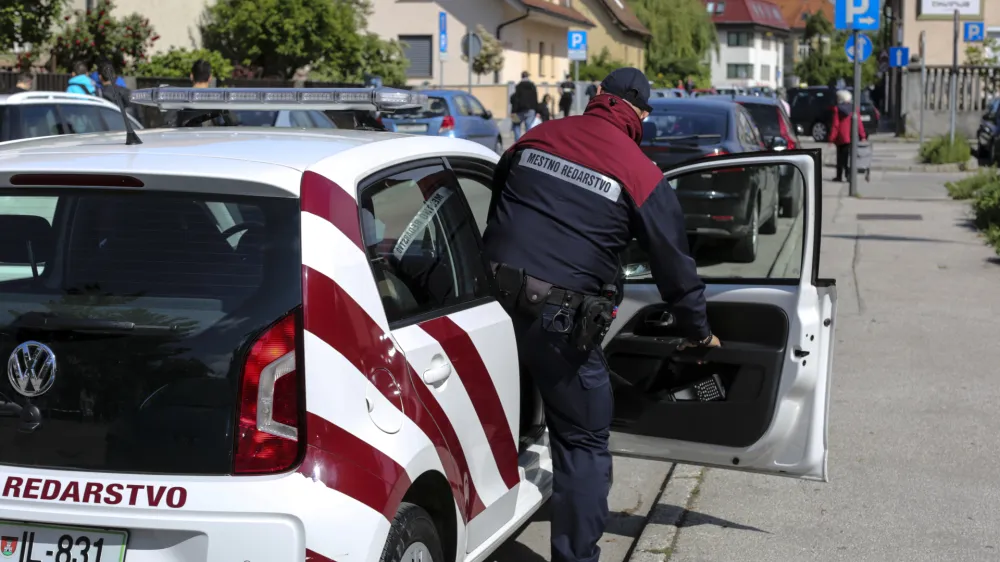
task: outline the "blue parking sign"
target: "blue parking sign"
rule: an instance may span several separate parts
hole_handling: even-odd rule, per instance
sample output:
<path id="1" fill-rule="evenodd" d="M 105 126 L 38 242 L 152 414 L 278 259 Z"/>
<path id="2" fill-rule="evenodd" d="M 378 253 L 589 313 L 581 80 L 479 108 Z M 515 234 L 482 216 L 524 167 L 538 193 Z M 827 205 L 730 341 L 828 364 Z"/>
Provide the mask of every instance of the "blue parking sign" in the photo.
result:
<path id="1" fill-rule="evenodd" d="M 966 42 L 985 42 L 985 26 L 983 22 L 965 22 L 963 28 L 963 40 Z"/>
<path id="2" fill-rule="evenodd" d="M 568 31 L 568 56 L 569 60 L 578 61 L 587 61 L 587 33 L 584 31 Z"/>
<path id="3" fill-rule="evenodd" d="M 448 41 L 447 34 L 447 13 L 443 11 L 439 13 L 439 53 L 442 58 L 447 54 Z"/>
<path id="4" fill-rule="evenodd" d="M 908 65 L 910 57 L 908 47 L 889 47 L 889 61 L 890 67 L 905 67 Z"/>
<path id="5" fill-rule="evenodd" d="M 880 7 L 880 0 L 836 0 L 835 9 L 835 28 L 839 30 L 875 30 L 879 29 Z"/>

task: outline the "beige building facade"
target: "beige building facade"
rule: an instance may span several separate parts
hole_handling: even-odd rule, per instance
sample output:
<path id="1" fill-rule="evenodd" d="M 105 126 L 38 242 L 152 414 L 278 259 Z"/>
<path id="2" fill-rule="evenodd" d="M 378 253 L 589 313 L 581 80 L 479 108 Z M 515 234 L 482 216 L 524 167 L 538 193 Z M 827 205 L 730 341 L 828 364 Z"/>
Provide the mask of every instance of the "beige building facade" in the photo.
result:
<path id="1" fill-rule="evenodd" d="M 956 8 L 960 11 L 960 26 L 969 21 L 983 23 L 987 36 L 1000 40 L 1000 0 L 893 0 L 894 5 L 901 10 L 902 22 L 902 45 L 910 48 L 910 52 L 912 60 L 918 60 L 920 33 L 925 32 L 925 59 L 927 65 L 948 65 L 952 64 L 953 48 L 953 13 Z M 959 47 L 959 64 L 964 63 L 967 44 L 963 41 L 960 28 Z"/>
<path id="2" fill-rule="evenodd" d="M 152 53 L 166 52 L 171 46 L 191 49 L 201 47 L 201 41 L 198 24 L 206 7 L 215 0 L 115 0 L 115 15 L 121 16 L 133 13 L 138 13 L 148 18 L 153 28 L 160 38 L 154 45 Z M 90 0 L 70 0 L 68 7 L 72 10 L 84 10 L 98 2 Z"/>
<path id="3" fill-rule="evenodd" d="M 588 31 L 588 55 L 592 57 L 599 56 L 604 49 L 608 49 L 610 59 L 644 70 L 646 57 L 646 41 L 650 34 L 649 30 L 643 25 L 627 5 L 625 0 L 575 0 L 572 5 L 597 26 L 591 29 L 574 26 L 574 30 Z"/>

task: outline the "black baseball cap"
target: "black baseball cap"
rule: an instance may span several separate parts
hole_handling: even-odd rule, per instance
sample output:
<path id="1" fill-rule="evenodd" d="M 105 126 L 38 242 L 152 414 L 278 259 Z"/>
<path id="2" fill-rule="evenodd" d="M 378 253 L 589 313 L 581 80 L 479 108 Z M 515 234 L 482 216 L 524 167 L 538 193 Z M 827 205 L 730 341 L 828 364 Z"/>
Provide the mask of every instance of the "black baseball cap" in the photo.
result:
<path id="1" fill-rule="evenodd" d="M 612 71 L 601 83 L 602 91 L 620 97 L 643 111 L 651 111 L 653 107 L 649 106 L 650 90 L 649 81 L 642 71 L 631 67 L 624 67 Z"/>

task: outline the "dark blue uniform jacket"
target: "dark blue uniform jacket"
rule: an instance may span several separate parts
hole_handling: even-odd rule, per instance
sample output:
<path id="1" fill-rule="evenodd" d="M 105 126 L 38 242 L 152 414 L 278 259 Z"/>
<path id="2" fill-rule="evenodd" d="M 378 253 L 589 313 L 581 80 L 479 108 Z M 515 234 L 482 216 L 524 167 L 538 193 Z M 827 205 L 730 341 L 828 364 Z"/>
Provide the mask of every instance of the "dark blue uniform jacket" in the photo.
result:
<path id="1" fill-rule="evenodd" d="M 686 337 L 702 339 L 710 334 L 705 311 L 704 285 L 689 254 L 683 214 L 675 193 L 654 163 L 639 149 L 643 125 L 633 109 L 620 99 L 606 94 L 591 99 L 584 114 L 547 122 L 530 130 L 503 155 L 494 178 L 494 192 L 484 239 L 487 256 L 492 261 L 523 269 L 530 275 L 563 288 L 596 295 L 602 285 L 617 282 L 620 272 L 619 256 L 633 237 L 648 255 L 650 268 L 664 301 L 672 304 L 680 328 L 686 330 Z"/>

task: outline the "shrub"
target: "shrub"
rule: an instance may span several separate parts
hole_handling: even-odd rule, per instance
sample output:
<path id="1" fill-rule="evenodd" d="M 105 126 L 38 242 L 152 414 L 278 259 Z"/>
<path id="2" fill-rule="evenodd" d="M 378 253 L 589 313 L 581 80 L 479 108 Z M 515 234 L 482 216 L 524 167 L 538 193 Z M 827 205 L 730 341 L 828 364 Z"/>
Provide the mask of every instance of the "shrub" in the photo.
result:
<path id="1" fill-rule="evenodd" d="M 976 226 L 983 230 L 987 230 L 991 227 L 996 226 L 1000 226 L 1000 183 L 991 183 L 979 190 L 972 202 L 972 208 L 974 215 Z"/>
<path id="2" fill-rule="evenodd" d="M 91 66 L 103 58 L 108 58 L 120 74 L 129 74 L 135 64 L 145 59 L 154 42 L 159 39 L 150 25 L 148 19 L 137 13 L 117 17 L 113 15 L 116 6 L 112 0 L 98 0 L 93 9 L 85 11 L 77 10 L 74 16 L 66 15 L 61 29 L 55 38 L 52 53 L 56 58 L 57 65 L 64 71 L 71 71 L 73 64 L 79 60 Z"/>
<path id="3" fill-rule="evenodd" d="M 138 76 L 164 78 L 188 78 L 194 63 L 201 58 L 210 63 L 213 75 L 219 79 L 228 79 L 233 73 L 233 64 L 219 52 L 206 49 L 192 50 L 181 48 L 171 47 L 169 51 L 152 56 L 149 61 L 145 61 L 136 65 L 135 74 Z"/>
<path id="4" fill-rule="evenodd" d="M 949 194 L 953 199 L 960 200 L 972 199 L 985 187 L 992 184 L 1000 183 L 1000 175 L 995 168 L 990 167 L 981 169 L 975 174 L 964 178 L 955 182 L 947 182 L 945 186 Z"/>
<path id="5" fill-rule="evenodd" d="M 965 163 L 971 158 L 971 150 L 966 139 L 956 135 L 953 144 L 948 136 L 942 135 L 925 142 L 920 148 L 919 155 L 921 162 L 932 164 Z"/>

